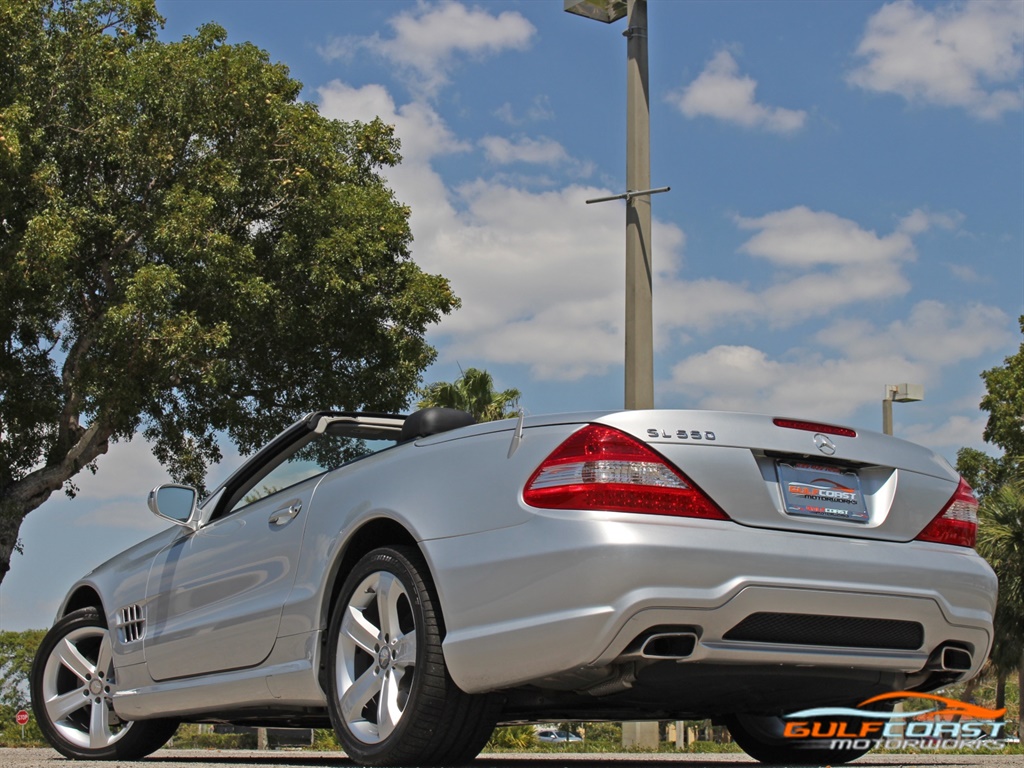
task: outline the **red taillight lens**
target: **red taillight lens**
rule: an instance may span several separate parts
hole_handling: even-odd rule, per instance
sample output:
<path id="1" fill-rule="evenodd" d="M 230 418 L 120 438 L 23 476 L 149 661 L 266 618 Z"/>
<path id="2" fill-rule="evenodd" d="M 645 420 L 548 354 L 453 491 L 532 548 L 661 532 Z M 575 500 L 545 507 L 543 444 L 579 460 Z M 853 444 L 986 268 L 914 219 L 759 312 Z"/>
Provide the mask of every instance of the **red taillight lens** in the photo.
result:
<path id="1" fill-rule="evenodd" d="M 975 547 L 978 521 L 977 513 L 978 502 L 971 487 L 961 478 L 958 488 L 944 508 L 917 537 L 917 540 L 971 547 Z"/>
<path id="2" fill-rule="evenodd" d="M 565 440 L 538 468 L 527 483 L 523 493 L 524 501 L 534 507 L 556 509 L 602 510 L 727 520 L 728 516 L 687 478 L 647 445 L 618 430 L 598 425 L 587 425 Z"/>
<path id="3" fill-rule="evenodd" d="M 774 418 L 773 423 L 780 427 L 849 437 L 857 437 L 857 432 L 850 428 L 814 422 L 793 419 L 781 418 Z"/>

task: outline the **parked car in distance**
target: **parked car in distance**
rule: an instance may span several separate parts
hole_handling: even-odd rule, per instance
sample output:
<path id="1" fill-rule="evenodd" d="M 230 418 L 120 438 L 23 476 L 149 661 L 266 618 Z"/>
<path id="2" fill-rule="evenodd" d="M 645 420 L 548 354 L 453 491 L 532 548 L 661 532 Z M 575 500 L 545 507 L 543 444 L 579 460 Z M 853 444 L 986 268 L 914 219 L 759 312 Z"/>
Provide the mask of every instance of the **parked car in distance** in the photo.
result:
<path id="1" fill-rule="evenodd" d="M 539 742 L 544 743 L 580 743 L 584 740 L 576 734 L 563 730 L 556 730 L 544 729 L 536 731 L 536 737 Z"/>
<path id="2" fill-rule="evenodd" d="M 785 715 L 813 707 L 853 707 L 870 697 L 896 691 L 931 691 L 977 675 L 990 649 L 997 580 L 974 548 L 977 500 L 949 463 L 928 449 L 877 433 L 808 420 L 712 411 L 620 411 L 536 416 L 479 424 L 462 411 L 426 409 L 407 416 L 326 411 L 309 414 L 281 433 L 203 500 L 189 486 L 165 485 L 152 490 L 148 505 L 169 527 L 91 571 L 70 588 L 36 658 L 31 679 L 32 704 L 44 735 L 59 752 L 74 759 L 134 760 L 158 749 L 182 722 L 333 729 L 354 762 L 371 765 L 457 764 L 475 757 L 497 723 L 710 719 L 728 726 L 738 744 L 761 762 L 846 762 L 867 751 L 859 746 L 806 746 L 784 738 Z"/>

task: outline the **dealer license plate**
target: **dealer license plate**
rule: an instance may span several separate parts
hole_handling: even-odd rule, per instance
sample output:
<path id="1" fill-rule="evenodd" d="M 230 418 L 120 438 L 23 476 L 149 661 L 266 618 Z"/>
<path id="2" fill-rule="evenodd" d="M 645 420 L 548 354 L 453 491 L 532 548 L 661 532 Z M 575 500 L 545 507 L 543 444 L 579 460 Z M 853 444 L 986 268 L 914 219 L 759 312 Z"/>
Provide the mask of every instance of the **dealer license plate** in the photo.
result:
<path id="1" fill-rule="evenodd" d="M 834 520 L 862 524 L 869 522 L 869 515 L 862 492 L 859 478 L 853 470 L 840 467 L 809 462 L 789 462 L 777 461 L 777 474 L 782 490 L 786 513 L 792 516 Z"/>

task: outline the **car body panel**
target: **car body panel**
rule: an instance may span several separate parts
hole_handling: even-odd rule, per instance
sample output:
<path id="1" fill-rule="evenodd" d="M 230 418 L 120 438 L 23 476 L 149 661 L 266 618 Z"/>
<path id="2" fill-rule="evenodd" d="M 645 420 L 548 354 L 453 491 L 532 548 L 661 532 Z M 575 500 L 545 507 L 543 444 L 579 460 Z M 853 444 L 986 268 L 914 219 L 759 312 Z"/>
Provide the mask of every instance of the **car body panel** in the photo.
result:
<path id="1" fill-rule="evenodd" d="M 319 476 L 255 502 L 172 543 L 155 558 L 147 589 L 148 630 L 144 639 L 145 660 L 155 681 L 255 666 L 267 658 L 276 642 L 282 611 L 290 593 L 302 547 L 303 531 L 314 490 L 323 477 Z M 200 653 L 196 647 L 196 637 L 202 637 Z M 287 517 L 296 507 L 300 511 L 293 517 Z"/>
<path id="2" fill-rule="evenodd" d="M 860 429 L 855 437 L 828 434 L 833 453 L 821 453 L 812 430 L 779 427 L 769 416 L 705 411 L 631 411 L 525 417 L 455 429 L 408 440 L 292 486 L 228 515 L 225 511 L 276 456 L 315 432 L 351 429 L 397 436 L 402 417 L 312 414 L 278 436 L 204 502 L 202 523 L 196 533 L 176 525 L 107 562 L 74 586 L 60 613 L 81 588 L 97 592 L 114 636 L 113 654 L 122 684 L 113 707 L 124 718 L 182 717 L 196 720 L 321 722 L 324 716 L 323 645 L 334 594 L 367 530 L 401 532 L 401 541 L 418 545 L 432 574 L 445 623 L 444 654 L 451 677 L 467 693 L 500 692 L 517 707 L 509 719 L 554 721 L 529 691 L 543 691 L 547 701 L 567 701 L 562 713 L 641 716 L 646 712 L 699 714 L 663 691 L 648 707 L 637 640 L 665 625 L 694 634 L 693 650 L 672 661 L 672 674 L 702 676 L 732 669 L 749 670 L 752 702 L 772 696 L 771 676 L 788 669 L 796 679 L 810 670 L 838 684 L 852 674 L 858 683 L 835 692 L 837 702 L 868 686 L 935 686 L 940 679 L 930 668 L 936 649 L 951 643 L 970 650 L 971 668 L 941 673 L 941 680 L 965 679 L 980 670 L 991 644 L 996 584 L 992 570 L 972 549 L 914 540 L 953 495 L 960 478 L 942 458 L 919 446 Z M 525 503 L 522 492 L 532 474 L 564 440 L 588 424 L 605 424 L 635 437 L 680 470 L 727 513 L 729 520 L 715 520 L 595 510 L 541 510 Z M 729 640 L 729 631 L 757 612 L 919 623 L 923 639 L 917 648 Z M 856 471 L 869 515 L 865 522 L 797 517 L 785 512 L 778 465 L 793 460 Z M 302 510 L 284 526 L 271 525 L 269 517 L 297 502 Z M 809 700 L 805 690 L 778 705 Z M 624 702 L 618 710 L 607 708 L 617 695 Z"/>
<path id="3" fill-rule="evenodd" d="M 439 570 L 438 587 L 447 600 L 445 653 L 453 678 L 468 692 L 507 687 L 557 674 L 558 670 L 603 665 L 625 649 L 612 641 L 630 621 L 636 630 L 629 641 L 650 627 L 665 624 L 698 627 L 703 642 L 715 643 L 743 617 L 722 609 L 745 590 L 756 587 L 765 598 L 755 610 L 798 613 L 828 610 L 828 615 L 863 616 L 921 621 L 929 648 L 948 639 L 970 643 L 977 651 L 975 673 L 979 670 L 992 638 L 989 618 L 994 610 L 995 581 L 982 558 L 926 543 L 884 545 L 830 536 L 810 536 L 799 559 L 794 559 L 788 533 L 747 529 L 722 521 L 680 522 L 652 517 L 641 521 L 622 513 L 606 513 L 587 520 L 551 513 L 515 530 L 480 534 L 463 541 L 448 539 L 423 543 L 431 563 L 460 563 Z M 794 664 L 820 663 L 827 652 L 814 648 L 782 649 Z M 882 655 L 854 652 L 835 660 L 845 666 L 877 667 Z M 909 672 L 923 667 L 927 652 L 910 657 L 897 652 L 895 666 Z M 729 656 L 720 642 L 707 648 L 706 658 Z M 643 627 L 635 616 L 651 609 L 662 613 Z M 494 656 L 515 654 L 516 665 L 493 665 Z M 843 563 L 842 575 L 835 574 L 835 563 Z"/>

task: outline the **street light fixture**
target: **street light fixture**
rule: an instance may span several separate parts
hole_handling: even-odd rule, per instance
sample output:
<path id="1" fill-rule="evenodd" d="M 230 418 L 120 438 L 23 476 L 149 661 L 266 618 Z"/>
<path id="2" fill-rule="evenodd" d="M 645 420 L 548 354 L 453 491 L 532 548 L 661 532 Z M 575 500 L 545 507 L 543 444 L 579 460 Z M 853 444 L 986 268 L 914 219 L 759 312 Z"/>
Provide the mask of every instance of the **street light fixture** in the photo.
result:
<path id="1" fill-rule="evenodd" d="M 892 406 L 893 402 L 909 402 L 920 401 L 924 399 L 924 390 L 923 385 L 903 383 L 892 385 L 885 385 L 884 396 L 882 403 L 883 411 L 883 433 L 887 435 L 893 435 L 893 417 Z"/>
<path id="2" fill-rule="evenodd" d="M 599 202 L 605 199 L 626 199 L 625 408 L 630 409 L 653 409 L 653 335 L 650 194 L 669 190 L 665 188 L 652 189 L 650 182 L 650 145 L 647 38 L 647 0 L 564 0 L 564 11 L 606 23 L 628 17 L 627 30 L 623 33 L 627 38 L 627 107 L 626 194 L 587 202 Z"/>
<path id="3" fill-rule="evenodd" d="M 626 16 L 628 11 L 627 6 L 627 0 L 564 0 L 564 11 L 607 23 L 611 23 Z"/>

